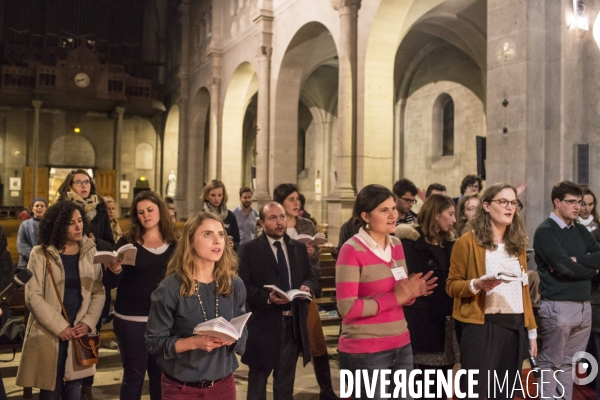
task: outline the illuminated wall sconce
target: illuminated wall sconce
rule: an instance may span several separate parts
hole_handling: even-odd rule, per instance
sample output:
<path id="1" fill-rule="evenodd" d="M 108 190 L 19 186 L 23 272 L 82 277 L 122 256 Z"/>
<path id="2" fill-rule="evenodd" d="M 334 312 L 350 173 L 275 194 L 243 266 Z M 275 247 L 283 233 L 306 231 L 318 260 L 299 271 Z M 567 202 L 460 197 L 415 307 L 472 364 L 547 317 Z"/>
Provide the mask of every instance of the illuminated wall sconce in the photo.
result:
<path id="1" fill-rule="evenodd" d="M 74 133 L 78 134 L 81 133 L 81 129 L 79 127 L 75 127 L 74 129 Z"/>
<path id="2" fill-rule="evenodd" d="M 567 21 L 568 29 L 573 28 L 585 31 L 589 31 L 589 22 L 587 4 L 587 0 L 573 0 L 573 14 L 567 17 Z"/>

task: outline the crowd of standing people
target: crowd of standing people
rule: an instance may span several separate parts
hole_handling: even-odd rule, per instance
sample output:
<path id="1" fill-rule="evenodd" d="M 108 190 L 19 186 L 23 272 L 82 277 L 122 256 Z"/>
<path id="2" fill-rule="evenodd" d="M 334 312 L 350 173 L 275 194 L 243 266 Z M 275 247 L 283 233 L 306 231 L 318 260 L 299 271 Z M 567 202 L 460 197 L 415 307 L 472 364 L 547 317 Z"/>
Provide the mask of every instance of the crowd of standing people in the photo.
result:
<path id="1" fill-rule="evenodd" d="M 116 218 L 117 206 L 113 198 L 101 198 L 87 170 L 73 170 L 59 189 L 59 200 L 49 207 L 44 198 L 32 201 L 33 218 L 23 221 L 18 232 L 19 268 L 28 268 L 34 274 L 24 293 L 30 316 L 16 384 L 40 389 L 40 399 L 91 400 L 95 366 L 81 366 L 74 355 L 73 340 L 100 330 L 102 324 L 112 319 L 123 368 L 120 399 L 141 399 L 144 376 L 149 375 L 150 399 L 236 398 L 234 372 L 238 367 L 238 355 L 248 367 L 248 399 L 266 400 L 267 379 L 272 375 L 274 399 L 293 399 L 296 365 L 301 354 L 304 367 L 312 361 L 322 400 L 338 399 L 333 389 L 329 360 L 317 303 L 321 247 L 299 241 L 300 235 L 314 236 L 318 229 L 304 208 L 305 199 L 295 184 L 280 184 L 273 190 L 273 201 L 252 209 L 252 188 L 239 189 L 240 205 L 232 210 L 227 209 L 228 193 L 223 182 L 212 179 L 201 192 L 202 210 L 188 218 L 179 235 L 174 209 L 152 190 L 137 194 L 130 207 L 129 228 L 123 233 Z M 340 368 L 351 370 L 449 370 L 459 362 L 462 368 L 482 371 L 476 390 L 480 398 L 489 398 L 486 370 L 516 377 L 526 356 L 538 357 L 541 369 L 556 371 L 558 384 L 544 386 L 543 396 L 572 398 L 571 357 L 585 349 L 591 336 L 600 359 L 600 291 L 597 278 L 600 267 L 600 227 L 594 192 L 568 181 L 559 182 L 551 191 L 552 213 L 537 229 L 532 243 L 539 276 L 539 325 L 542 346 L 538 354 L 538 329 L 528 287 L 528 242 L 518 197 L 527 185 L 495 184 L 484 189 L 481 178 L 471 174 L 462 181 L 459 198 L 447 197 L 445 186 L 436 182 L 423 191 L 408 179 L 398 180 L 391 190 L 381 185 L 367 185 L 358 193 L 351 218 L 342 225 L 338 246 L 330 249 L 336 260 L 336 302 L 342 320 L 338 347 Z M 236 341 L 193 332 L 198 324 L 218 318 L 231 319 L 253 313 Z M 120 260 L 102 265 L 92 261 L 97 251 L 116 250 L 128 243 L 138 249 L 134 266 Z M 264 288 L 271 284 L 285 292 L 295 289 L 306 294 L 290 300 Z M 418 198 L 424 201 L 418 213 L 412 209 Z M 512 398 L 507 389 L 495 398 Z M 110 292 L 117 288 L 113 310 Z"/>

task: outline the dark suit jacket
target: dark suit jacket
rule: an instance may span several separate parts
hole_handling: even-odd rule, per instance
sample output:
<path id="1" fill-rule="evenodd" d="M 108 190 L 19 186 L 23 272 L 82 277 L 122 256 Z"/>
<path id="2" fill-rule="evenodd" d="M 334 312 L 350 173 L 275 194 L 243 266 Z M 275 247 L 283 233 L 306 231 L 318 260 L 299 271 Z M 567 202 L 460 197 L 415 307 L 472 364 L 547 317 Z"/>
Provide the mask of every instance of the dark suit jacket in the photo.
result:
<path id="1" fill-rule="evenodd" d="M 281 341 L 281 333 L 283 306 L 268 303 L 269 291 L 262 287 L 268 284 L 282 287 L 280 274 L 277 269 L 277 261 L 265 234 L 257 238 L 241 244 L 238 250 L 239 266 L 239 274 L 245 285 L 247 293 L 247 310 L 253 313 L 248 323 L 248 337 L 245 354 L 241 357 L 243 363 L 254 367 L 274 369 L 278 367 Z M 309 287 L 313 296 L 317 286 L 317 282 L 308 255 L 305 244 L 292 239 L 285 234 L 284 241 L 286 243 L 291 272 L 292 288 L 297 290 L 303 285 Z M 303 345 L 300 349 L 303 353 L 305 366 L 311 359 L 310 343 L 307 324 L 308 304 L 305 300 L 296 299 L 292 303 L 294 337 Z"/>

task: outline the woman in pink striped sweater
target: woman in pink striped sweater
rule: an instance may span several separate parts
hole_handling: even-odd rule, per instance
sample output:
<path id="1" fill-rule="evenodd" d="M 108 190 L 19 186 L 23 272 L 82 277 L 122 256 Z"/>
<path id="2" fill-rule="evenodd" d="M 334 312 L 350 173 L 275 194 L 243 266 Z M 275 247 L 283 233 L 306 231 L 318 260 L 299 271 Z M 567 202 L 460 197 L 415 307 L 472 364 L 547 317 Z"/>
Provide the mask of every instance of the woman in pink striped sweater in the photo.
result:
<path id="1" fill-rule="evenodd" d="M 340 368 L 354 371 L 358 369 L 368 370 L 371 377 L 374 369 L 403 370 L 410 372 L 413 364 L 410 338 L 402 306 L 413 302 L 416 297 L 430 294 L 433 288 L 437 286 L 431 272 L 424 276 L 420 273 L 408 277 L 401 240 L 389 235 L 395 232 L 395 224 L 398 217 L 394 194 L 388 189 L 380 185 L 368 185 L 361 190 L 356 199 L 353 214 L 359 232 L 342 246 L 336 263 L 336 293 L 338 309 L 342 317 L 342 332 L 339 340 Z M 372 398 L 379 399 L 380 391 L 378 378 L 374 394 Z M 364 388 L 360 392 L 364 399 L 366 395 Z M 361 398 L 355 393 L 355 398 Z"/>

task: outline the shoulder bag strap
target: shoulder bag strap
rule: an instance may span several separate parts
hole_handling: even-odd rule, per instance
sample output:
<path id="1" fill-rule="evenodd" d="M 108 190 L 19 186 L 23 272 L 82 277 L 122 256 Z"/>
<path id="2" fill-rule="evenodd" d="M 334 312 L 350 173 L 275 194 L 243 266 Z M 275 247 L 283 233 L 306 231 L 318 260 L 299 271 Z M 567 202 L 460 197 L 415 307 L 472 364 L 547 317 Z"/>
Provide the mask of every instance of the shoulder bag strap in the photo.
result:
<path id="1" fill-rule="evenodd" d="M 69 324 L 70 327 L 71 323 L 69 319 L 65 308 L 58 289 L 52 272 L 51 269 L 51 264 L 48 255 L 46 247 L 43 247 L 43 249 L 46 261 L 47 271 L 51 278 L 53 286 L 62 309 L 62 311 L 66 320 Z"/>

